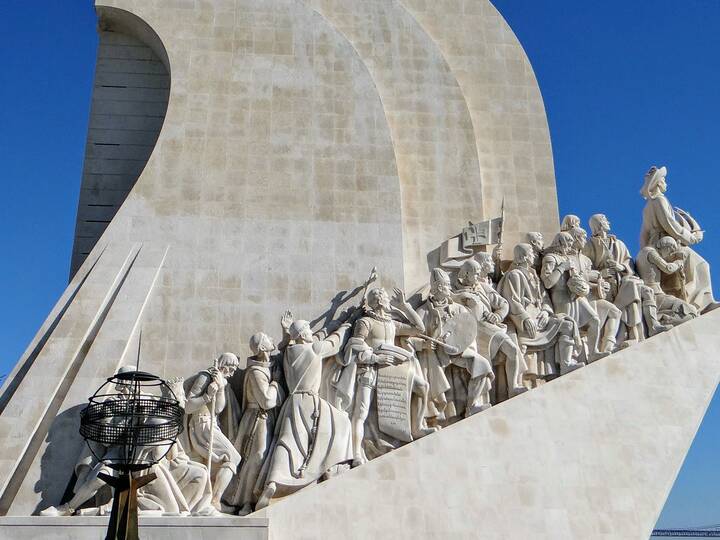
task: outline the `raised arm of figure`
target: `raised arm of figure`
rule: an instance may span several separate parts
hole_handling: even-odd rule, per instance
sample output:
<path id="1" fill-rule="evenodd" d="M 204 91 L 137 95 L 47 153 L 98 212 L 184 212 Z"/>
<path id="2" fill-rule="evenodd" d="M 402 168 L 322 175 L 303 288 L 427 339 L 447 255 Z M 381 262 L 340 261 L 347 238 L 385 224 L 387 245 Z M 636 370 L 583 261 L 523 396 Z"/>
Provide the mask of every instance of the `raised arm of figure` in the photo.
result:
<path id="1" fill-rule="evenodd" d="M 396 287 L 393 290 L 394 294 L 392 299 L 394 304 L 407 318 L 412 326 L 420 333 L 425 333 L 425 327 L 422 319 L 407 301 L 405 297 L 404 291 Z"/>

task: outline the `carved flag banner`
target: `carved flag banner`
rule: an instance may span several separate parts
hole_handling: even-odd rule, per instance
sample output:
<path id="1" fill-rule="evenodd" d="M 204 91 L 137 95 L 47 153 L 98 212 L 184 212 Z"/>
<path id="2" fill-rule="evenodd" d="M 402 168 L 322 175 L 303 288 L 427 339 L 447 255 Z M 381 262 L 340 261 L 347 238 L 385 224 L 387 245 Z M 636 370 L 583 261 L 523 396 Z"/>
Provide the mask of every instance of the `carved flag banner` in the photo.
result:
<path id="1" fill-rule="evenodd" d="M 502 229 L 502 218 L 495 218 L 477 223 L 470 223 L 469 226 L 464 228 L 462 234 L 462 246 L 466 249 L 468 248 L 496 244 L 500 242 L 500 236 Z"/>
<path id="2" fill-rule="evenodd" d="M 470 222 L 468 226 L 464 228 L 461 233 L 448 239 L 441 245 L 440 252 L 440 263 L 443 268 L 450 269 L 458 269 L 464 261 L 472 257 L 481 247 L 489 245 L 494 245 L 502 242 L 502 236 L 503 216 L 475 223 Z"/>

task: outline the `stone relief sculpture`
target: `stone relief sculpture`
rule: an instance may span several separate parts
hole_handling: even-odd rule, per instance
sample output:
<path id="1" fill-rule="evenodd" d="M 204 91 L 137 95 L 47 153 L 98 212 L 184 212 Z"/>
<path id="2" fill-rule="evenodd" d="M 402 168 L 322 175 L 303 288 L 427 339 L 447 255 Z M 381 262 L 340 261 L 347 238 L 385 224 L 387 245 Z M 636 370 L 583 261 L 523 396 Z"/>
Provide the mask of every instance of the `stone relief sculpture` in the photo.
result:
<path id="1" fill-rule="evenodd" d="M 642 341 L 645 335 L 643 321 L 647 329 L 647 333 L 651 336 L 670 328 L 660 323 L 658 319 L 654 292 L 635 274 L 633 262 L 625 243 L 610 233 L 610 222 L 604 214 L 595 214 L 589 218 L 589 224 L 592 234 L 590 241 L 585 244 L 583 252 L 590 260 L 593 268 L 600 272 L 600 276 L 610 286 L 605 297 L 623 311 L 622 321 L 625 328 L 623 332 L 630 341 Z"/>
<path id="2" fill-rule="evenodd" d="M 252 336 L 249 341 L 250 348 L 254 356 L 248 359 L 243 381 L 242 406 L 242 416 L 238 427 L 235 445 L 242 459 L 234 492 L 229 498 L 229 505 L 239 508 L 239 515 L 248 515 L 253 509 L 257 500 L 255 487 L 263 464 L 270 450 L 276 423 L 278 409 L 285 399 L 284 392 L 279 382 L 272 379 L 271 353 L 277 349 L 269 335 L 261 332 Z"/>
<path id="3" fill-rule="evenodd" d="M 575 320 L 567 314 L 556 314 L 548 293 L 534 269 L 535 252 L 529 244 L 520 243 L 514 248 L 514 259 L 509 271 L 499 283 L 498 288 L 501 294 L 508 302 L 510 307 L 509 318 L 514 327 L 520 344 L 528 356 L 528 374 L 533 383 L 536 379 L 547 380 L 557 377 L 561 373 L 569 372 L 584 365 L 574 359 L 575 353 L 580 350 L 581 343 Z"/>
<path id="4" fill-rule="evenodd" d="M 443 269 L 435 268 L 431 274 L 429 298 L 416 312 L 422 318 L 427 335 L 433 340 L 413 339 L 414 346 L 419 352 L 421 366 L 429 385 L 429 397 L 425 412 L 428 423 L 433 426 L 450 423 L 458 418 L 466 417 L 491 407 L 490 393 L 494 376 L 490 362 L 478 350 L 476 339 L 476 319 L 463 305 L 453 300 L 450 277 Z M 452 345 L 440 345 L 450 331 L 456 336 Z"/>
<path id="5" fill-rule="evenodd" d="M 600 317 L 590 303 L 587 297 L 590 291 L 590 286 L 570 256 L 573 250 L 574 239 L 568 232 L 560 232 L 555 237 L 543 259 L 541 274 L 542 282 L 549 292 L 555 312 L 570 316 L 575 322 L 578 328 L 587 332 L 587 360 L 591 362 L 608 355 L 610 351 L 600 349 L 600 335 L 602 330 Z M 561 367 L 561 374 L 581 366 L 585 363 L 583 361 Z M 606 346 L 611 348 L 614 343 L 608 342 Z"/>
<path id="6" fill-rule="evenodd" d="M 698 311 L 695 306 L 681 299 L 665 293 L 662 288 L 661 284 L 663 277 L 681 273 L 685 262 L 680 254 L 678 245 L 674 238 L 666 236 L 657 240 L 656 246 L 646 246 L 640 250 L 636 259 L 636 263 L 639 275 L 643 280 L 654 292 L 657 305 L 657 310 L 660 320 L 666 324 L 674 326 L 698 316 Z"/>
<path id="7" fill-rule="evenodd" d="M 98 493 L 106 484 L 99 476 L 100 472 L 109 476 L 115 475 L 112 469 L 101 460 L 96 459 L 89 447 L 85 445 L 75 466 L 76 479 L 73 488 L 73 495 L 69 501 L 56 507 L 52 506 L 42 511 L 40 515 L 49 516 L 64 516 L 73 515 L 81 506 Z M 130 394 L 130 390 L 125 384 L 116 384 L 115 389 L 117 394 L 106 399 L 127 399 Z M 113 453 L 118 451 L 114 448 L 96 448 L 94 454 L 101 458 L 111 459 Z M 119 374 L 135 371 L 133 367 L 123 366 L 118 370 Z"/>
<path id="8" fill-rule="evenodd" d="M 690 303 L 701 312 L 716 308 L 719 304 L 714 300 L 708 263 L 695 251 L 689 247 L 698 244 L 703 240 L 704 232 L 694 218 L 687 212 L 677 207 L 673 208 L 665 195 L 667 188 L 667 168 L 652 166 L 645 175 L 641 194 L 646 200 L 640 237 L 640 247 L 653 246 L 664 236 L 672 237 L 678 244 L 678 250 L 683 256 L 682 272 L 669 274 L 669 282 L 677 281 L 676 287 L 665 285 L 664 290 L 672 289 L 674 295 Z"/>
<path id="9" fill-rule="evenodd" d="M 527 368 L 520 348 L 516 340 L 507 333 L 507 326 L 503 322 L 509 314 L 509 303 L 493 287 L 488 277 L 494 273 L 495 265 L 491 256 L 486 253 L 480 253 L 475 260 L 466 261 L 461 267 L 458 273 L 458 287 L 453 298 L 469 309 L 476 319 L 478 326 L 478 344 L 480 353 L 491 359 L 493 365 L 501 368 L 504 381 L 503 387 L 504 398 L 512 397 L 527 390 L 524 385 L 523 376 Z"/>
<path id="10" fill-rule="evenodd" d="M 502 217 L 472 224 L 444 245 L 442 267 L 432 268 L 428 286 L 415 291 L 410 302 L 404 291 L 395 287 L 392 299 L 383 287 L 367 288 L 378 276 L 375 268 L 362 288 L 362 303 L 335 318 L 335 311 L 314 334 L 310 322 L 295 319 L 289 309 L 280 318 L 283 335 L 278 347 L 264 331 L 249 337 L 251 356 L 244 371 L 240 401 L 228 382 L 240 365 L 236 355 L 224 352 L 211 367 L 186 379 L 172 379 L 169 385 L 186 412 L 186 432 L 152 469 L 158 477 L 138 491 L 138 507 L 142 512 L 166 515 L 218 515 L 222 512 L 246 515 L 315 482 L 322 481 L 551 380 L 693 318 L 715 306 L 707 263 L 689 247 L 701 241 L 704 234 L 689 213 L 671 207 L 665 196 L 665 168 L 652 168 L 646 176 L 642 192 L 647 200 L 642 229 L 643 245 L 634 262 L 626 245 L 612 233 L 607 215 L 597 213 L 589 217 L 590 239 L 576 215 L 568 214 L 547 250 L 540 232 L 527 232 L 527 242 L 514 246 L 512 263 L 501 276 L 496 259 L 502 252 Z M 42 511 L 42 515 L 71 515 L 95 496 L 93 512 L 100 513 L 108 497 L 96 496 L 104 485 L 97 473 L 112 471 L 88 453 L 81 455 L 75 469 L 77 477 L 70 500 Z M 111 455 L 114 449 L 105 447 L 95 454 Z M 164 453 L 169 449 L 158 447 L 146 451 Z"/>
<path id="11" fill-rule="evenodd" d="M 164 458 L 146 472 L 154 472 L 158 477 L 138 490 L 138 510 L 145 513 L 153 512 L 165 515 L 180 515 L 213 516 L 221 514 L 213 505 L 209 472 L 206 466 L 191 459 L 186 452 L 181 441 L 177 441 L 171 448 L 156 447 L 152 450 Z M 168 381 L 168 385 L 181 406 L 185 408 L 187 400 L 181 377 Z"/>
<path id="12" fill-rule="evenodd" d="M 238 357 L 231 353 L 223 353 L 209 369 L 201 371 L 186 382 L 187 396 L 185 407 L 187 418 L 186 442 L 188 451 L 193 458 L 207 464 L 207 468 L 212 471 L 212 504 L 218 511 L 222 509 L 221 499 L 241 463 L 241 457 L 231 441 L 235 439 L 235 433 L 239 417 L 239 405 L 227 382 L 234 374 L 239 365 Z M 224 418 L 218 423 L 218 418 L 222 412 Z"/>
<path id="13" fill-rule="evenodd" d="M 544 254 L 544 239 L 542 233 L 538 232 L 529 232 L 526 236 L 526 241 L 532 248 L 535 254 L 535 270 L 539 273 L 541 269 L 542 258 Z"/>
<path id="14" fill-rule="evenodd" d="M 576 215 L 572 214 L 568 214 L 562 219 L 560 227 L 560 232 L 567 232 L 574 228 L 580 227 L 581 223 L 580 218 Z"/>
<path id="15" fill-rule="evenodd" d="M 353 430 L 353 464 L 357 466 L 367 461 L 369 452 L 374 457 L 402 444 L 421 437 L 435 430 L 426 426 L 424 412 L 427 406 L 429 386 L 423 375 L 416 357 L 412 351 L 396 345 L 395 337 L 416 335 L 426 331 L 422 319 L 407 301 L 402 290 L 395 288 L 392 305 L 389 296 L 383 288 L 374 288 L 368 292 L 365 313 L 355 323 L 352 336 L 345 349 L 344 355 L 346 368 L 350 375 L 346 378 L 354 387 L 354 402 L 351 415 Z M 372 417 L 373 399 L 379 384 L 383 387 Z"/>
<path id="16" fill-rule="evenodd" d="M 602 352 L 612 352 L 615 348 L 618 332 L 620 327 L 622 311 L 606 299 L 611 289 L 610 285 L 598 270 L 594 269 L 591 261 L 583 252 L 587 243 L 587 232 L 580 227 L 574 227 L 568 231 L 574 240 L 571 251 L 571 259 L 578 275 L 582 277 L 591 287 L 587 297 L 590 304 L 597 314 L 599 318 L 600 327 L 602 330 L 600 348 Z"/>
<path id="17" fill-rule="evenodd" d="M 323 360 L 339 353 L 351 328 L 351 322 L 344 322 L 340 328 L 323 339 L 317 339 L 313 334 L 309 323 L 304 320 L 292 320 L 292 314 L 288 312 L 283 318 L 283 326 L 288 334 L 289 344 L 285 351 L 284 363 L 285 377 L 289 393 L 279 413 L 271 449 L 263 465 L 255 488 L 260 494 L 256 509 L 266 507 L 272 498 L 287 495 L 314 482 L 334 468 L 349 463 L 353 456 L 350 419 L 345 412 L 337 409 L 319 395 L 322 377 Z"/>

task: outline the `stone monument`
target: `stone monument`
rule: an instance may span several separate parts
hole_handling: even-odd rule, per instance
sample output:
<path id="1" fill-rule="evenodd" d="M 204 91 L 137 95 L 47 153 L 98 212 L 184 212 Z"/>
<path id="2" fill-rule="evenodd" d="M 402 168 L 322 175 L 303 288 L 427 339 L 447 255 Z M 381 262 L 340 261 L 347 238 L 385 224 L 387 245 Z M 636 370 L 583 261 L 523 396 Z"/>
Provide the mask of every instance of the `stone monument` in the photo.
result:
<path id="1" fill-rule="evenodd" d="M 707 352 L 719 346 L 709 268 L 694 248 L 704 234 L 689 212 L 672 208 L 664 194 L 666 168 L 651 167 L 644 184 L 643 248 L 634 261 L 599 215 L 593 216 L 589 242 L 578 215 L 559 221 L 551 149 L 543 101 L 531 67 L 516 37 L 488 0 L 212 0 L 96 0 L 100 37 L 70 283 L 3 387 L 0 402 L 3 449 L 0 470 L 0 538 L 41 538 L 51 529 L 61 538 L 100 539 L 107 524 L 107 495 L 72 491 L 83 484 L 78 412 L 93 389 L 127 363 L 168 378 L 185 410 L 185 434 L 153 471 L 158 478 L 143 488 L 140 527 L 148 537 L 196 538 L 208 529 L 213 538 L 423 538 L 471 536 L 514 538 L 647 538 L 719 378 L 720 362 Z M 678 355 L 685 360 L 684 370 L 673 369 Z M 668 389 L 666 370 L 678 378 Z"/>

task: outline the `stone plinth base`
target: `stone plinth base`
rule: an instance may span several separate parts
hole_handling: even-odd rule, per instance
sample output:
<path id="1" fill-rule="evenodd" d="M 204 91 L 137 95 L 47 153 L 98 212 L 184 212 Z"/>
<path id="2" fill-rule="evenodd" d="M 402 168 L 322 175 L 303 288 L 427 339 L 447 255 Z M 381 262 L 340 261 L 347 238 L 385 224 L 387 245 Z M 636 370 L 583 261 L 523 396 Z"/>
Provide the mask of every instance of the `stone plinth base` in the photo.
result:
<path id="1" fill-rule="evenodd" d="M 140 517 L 140 537 L 154 540 L 268 540 L 268 520 L 264 518 L 221 517 L 217 518 L 147 517 Z M 104 540 L 108 521 L 108 517 L 0 517 L 0 540 L 33 540 L 41 538 L 45 540 Z"/>

